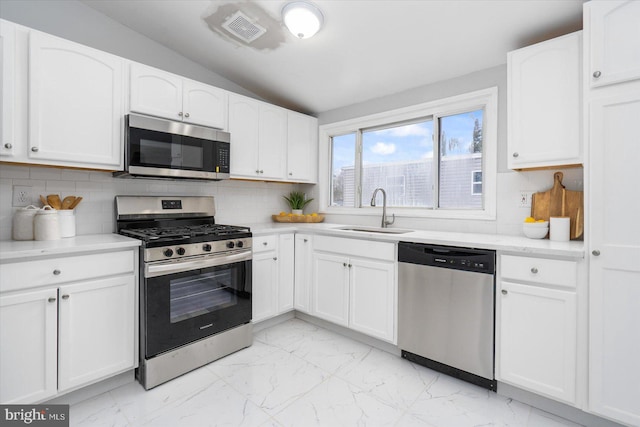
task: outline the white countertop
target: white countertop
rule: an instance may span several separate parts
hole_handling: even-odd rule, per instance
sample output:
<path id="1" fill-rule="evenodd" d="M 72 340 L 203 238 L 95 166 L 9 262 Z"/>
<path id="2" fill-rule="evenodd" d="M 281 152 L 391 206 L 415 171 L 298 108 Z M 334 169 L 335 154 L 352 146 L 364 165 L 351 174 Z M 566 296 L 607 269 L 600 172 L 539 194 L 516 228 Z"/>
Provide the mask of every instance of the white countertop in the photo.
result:
<path id="1" fill-rule="evenodd" d="M 92 235 L 84 235 L 53 241 L 0 241 L 0 263 L 8 261 L 23 260 L 30 258 L 69 254 L 73 253 L 114 250 L 140 246 L 141 241 L 116 234 L 94 234 Z"/>
<path id="2" fill-rule="evenodd" d="M 390 234 L 371 232 L 340 230 L 346 224 L 320 223 L 271 223 L 246 224 L 255 236 L 277 233 L 298 232 L 353 238 L 393 242 L 403 241 L 412 242 L 497 250 L 516 253 L 580 258 L 584 258 L 584 241 L 557 242 L 546 239 L 532 239 L 522 236 L 437 231 L 417 230 L 401 234 Z"/>

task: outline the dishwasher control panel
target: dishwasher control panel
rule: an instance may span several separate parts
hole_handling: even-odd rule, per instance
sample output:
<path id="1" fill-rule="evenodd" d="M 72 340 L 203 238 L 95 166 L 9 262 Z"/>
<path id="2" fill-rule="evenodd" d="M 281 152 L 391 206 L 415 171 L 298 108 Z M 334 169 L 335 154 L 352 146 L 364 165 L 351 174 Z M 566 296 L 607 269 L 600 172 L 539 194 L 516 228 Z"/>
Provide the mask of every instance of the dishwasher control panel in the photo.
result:
<path id="1" fill-rule="evenodd" d="M 407 242 L 400 242 L 398 249 L 398 261 L 408 263 L 446 268 L 490 274 L 495 274 L 495 251 L 489 250 L 482 250 L 470 248 L 431 245 Z"/>

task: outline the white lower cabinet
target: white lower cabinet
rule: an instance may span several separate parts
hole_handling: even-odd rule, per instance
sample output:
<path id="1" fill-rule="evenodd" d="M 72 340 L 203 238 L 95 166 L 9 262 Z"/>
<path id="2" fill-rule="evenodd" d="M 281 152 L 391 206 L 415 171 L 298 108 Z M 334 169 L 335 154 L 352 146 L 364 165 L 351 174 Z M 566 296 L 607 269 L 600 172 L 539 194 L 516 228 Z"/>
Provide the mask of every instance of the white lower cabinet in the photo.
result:
<path id="1" fill-rule="evenodd" d="M 499 359 L 498 380 L 572 405 L 576 403 L 577 345 L 577 325 L 576 262 L 502 255 L 501 260 L 499 290 L 499 337 L 497 349 Z"/>
<path id="2" fill-rule="evenodd" d="M 5 263 L 0 270 L 0 341 L 2 345 L 0 352 L 0 401 L 4 404 L 15 403 L 26 404 L 44 401 L 57 395 L 135 368 L 137 363 L 136 259 L 138 252 L 130 249 L 125 251 Z M 105 259 L 119 261 L 108 270 L 102 266 Z"/>
<path id="3" fill-rule="evenodd" d="M 270 318 L 282 313 L 293 310 L 294 304 L 294 233 L 253 237 L 252 282 L 252 319 L 254 323 Z"/>
<path id="4" fill-rule="evenodd" d="M 347 239 L 316 235 L 313 250 L 313 268 L 311 314 L 318 317 L 386 341 L 396 343 L 395 322 L 397 298 L 397 279 L 395 257 L 395 244 L 352 239 Z"/>
<path id="5" fill-rule="evenodd" d="M 310 313 L 311 309 L 310 305 L 311 301 L 311 285 L 313 278 L 312 272 L 313 258 L 313 239 L 312 235 L 306 234 L 301 234 L 295 233 L 295 257 L 294 298 L 294 308 L 298 311 L 306 313 Z"/>
<path id="6" fill-rule="evenodd" d="M 59 287 L 59 312 L 58 387 L 61 392 L 107 376 L 112 372 L 122 371 L 132 366 L 134 350 L 134 322 L 131 315 L 134 311 L 135 294 L 135 278 L 131 275 Z"/>
<path id="7" fill-rule="evenodd" d="M 39 402 L 57 394 L 57 289 L 48 289 L 22 292 L 18 294 L 0 297 L 0 342 L 2 346 L 0 353 L 0 402 L 7 404 Z"/>

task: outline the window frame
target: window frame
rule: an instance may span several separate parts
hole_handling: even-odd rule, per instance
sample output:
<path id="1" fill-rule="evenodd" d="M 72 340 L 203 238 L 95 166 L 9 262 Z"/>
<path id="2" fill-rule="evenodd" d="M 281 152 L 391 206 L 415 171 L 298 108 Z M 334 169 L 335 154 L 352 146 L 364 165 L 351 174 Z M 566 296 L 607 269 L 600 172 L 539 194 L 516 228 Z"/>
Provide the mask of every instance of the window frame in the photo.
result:
<path id="1" fill-rule="evenodd" d="M 481 90 L 402 108 L 323 125 L 319 126 L 319 210 L 328 214 L 378 216 L 380 207 L 361 206 L 349 207 L 331 206 L 331 137 L 356 132 L 356 139 L 361 138 L 359 130 L 388 127 L 397 123 L 409 122 L 430 117 L 434 120 L 433 136 L 439 135 L 438 118 L 471 110 L 484 109 L 483 118 L 483 194 L 484 204 L 483 209 L 458 209 L 402 207 L 392 207 L 388 209 L 398 217 L 496 220 L 497 189 L 497 139 L 498 91 L 497 86 Z M 361 183 L 357 181 L 356 201 L 362 198 L 360 187 Z M 438 155 L 439 145 L 434 140 L 434 157 Z M 361 141 L 356 141 L 356 151 L 362 146 Z M 356 160 L 356 168 L 361 167 Z M 440 186 L 437 180 L 433 185 Z"/>

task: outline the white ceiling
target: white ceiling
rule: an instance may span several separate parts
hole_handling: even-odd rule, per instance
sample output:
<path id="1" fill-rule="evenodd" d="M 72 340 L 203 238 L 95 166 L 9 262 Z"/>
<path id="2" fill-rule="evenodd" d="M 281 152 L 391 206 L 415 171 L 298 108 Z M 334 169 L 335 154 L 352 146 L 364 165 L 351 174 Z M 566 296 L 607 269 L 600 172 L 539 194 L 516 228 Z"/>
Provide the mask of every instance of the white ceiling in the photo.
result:
<path id="1" fill-rule="evenodd" d="M 298 40 L 283 27 L 280 12 L 286 0 L 237 1 L 219 0 L 132 0 L 126 1 L 82 0 L 86 4 L 128 27 L 170 48 L 269 101 L 307 113 L 315 114 L 361 102 L 506 63 L 506 52 L 546 39 L 580 29 L 582 25 L 582 0 L 319 0 L 313 1 L 324 13 L 324 26 L 314 38 Z M 240 43 L 211 30 L 203 18 L 210 16 L 227 16 L 239 9 L 255 19 L 257 23 L 270 28 L 259 45 L 272 44 L 272 48 L 261 49 Z"/>

